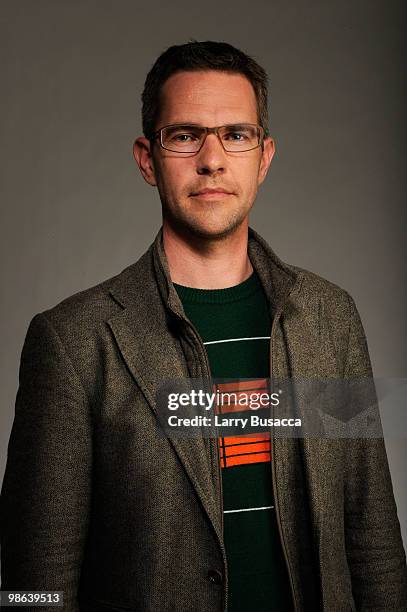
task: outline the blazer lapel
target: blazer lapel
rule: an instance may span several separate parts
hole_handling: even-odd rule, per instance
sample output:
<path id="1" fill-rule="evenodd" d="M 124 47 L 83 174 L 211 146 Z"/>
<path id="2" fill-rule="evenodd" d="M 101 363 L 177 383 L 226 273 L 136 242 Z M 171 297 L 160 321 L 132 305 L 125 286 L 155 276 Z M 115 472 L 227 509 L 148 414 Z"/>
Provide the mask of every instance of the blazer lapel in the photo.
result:
<path id="1" fill-rule="evenodd" d="M 327 531 L 325 510 L 330 507 L 329 491 L 332 480 L 336 478 L 336 464 L 333 458 L 340 449 L 342 441 L 333 439 L 332 432 L 328 434 L 327 427 L 332 420 L 326 413 L 324 382 L 328 382 L 328 397 L 330 391 L 328 380 L 336 375 L 334 353 L 328 330 L 323 327 L 323 300 L 319 297 L 314 299 L 314 303 L 310 302 L 305 289 L 301 293 L 295 292 L 286 306 L 282 322 L 290 377 L 295 389 L 295 408 L 302 421 L 304 428 L 304 436 L 298 441 L 304 469 L 311 519 L 313 526 L 312 532 L 320 563 L 324 563 L 324 554 L 323 543 Z M 281 463 L 288 465 L 294 458 L 292 440 L 277 440 Z M 280 465 L 279 473 L 284 474 L 284 468 Z M 290 508 L 286 508 L 287 516 Z"/>
<path id="2" fill-rule="evenodd" d="M 184 379 L 189 376 L 187 363 L 175 331 L 171 326 L 169 315 L 164 306 L 153 275 L 153 264 L 150 249 L 140 260 L 122 272 L 116 279 L 110 290 L 111 297 L 123 307 L 123 311 L 114 316 L 107 322 L 113 334 L 120 352 L 135 382 L 143 393 L 148 404 L 160 423 L 164 420 L 157 401 L 157 392 L 167 379 Z M 220 504 L 216 501 L 217 497 L 212 477 L 209 449 L 204 438 L 189 438 L 168 434 L 168 439 L 185 470 L 219 536 L 221 532 Z"/>

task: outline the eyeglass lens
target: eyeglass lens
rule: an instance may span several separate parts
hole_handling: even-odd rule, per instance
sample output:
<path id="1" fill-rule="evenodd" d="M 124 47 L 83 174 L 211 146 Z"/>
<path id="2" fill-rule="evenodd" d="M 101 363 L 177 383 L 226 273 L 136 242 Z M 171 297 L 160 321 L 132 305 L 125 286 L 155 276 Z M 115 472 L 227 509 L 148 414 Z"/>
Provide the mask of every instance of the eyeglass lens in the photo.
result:
<path id="1" fill-rule="evenodd" d="M 182 125 L 166 126 L 161 131 L 162 146 L 166 149 L 176 152 L 197 152 L 201 147 L 206 134 L 206 129 L 200 126 Z M 229 152 L 233 152 L 246 151 L 257 147 L 260 142 L 260 130 L 258 126 L 250 124 L 240 124 L 223 126 L 218 128 L 219 137 L 225 150 Z"/>

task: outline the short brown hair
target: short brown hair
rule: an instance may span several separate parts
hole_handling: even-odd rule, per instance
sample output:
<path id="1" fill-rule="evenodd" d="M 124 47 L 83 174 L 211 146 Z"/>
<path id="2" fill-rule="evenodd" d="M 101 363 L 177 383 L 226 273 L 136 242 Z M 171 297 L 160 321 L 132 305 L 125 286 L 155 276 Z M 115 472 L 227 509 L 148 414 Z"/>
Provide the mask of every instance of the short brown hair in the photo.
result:
<path id="1" fill-rule="evenodd" d="M 181 45 L 175 45 L 170 47 L 160 55 L 147 75 L 142 96 L 142 122 L 144 135 L 151 140 L 155 132 L 156 122 L 159 112 L 160 96 L 161 88 L 170 76 L 178 72 L 185 71 L 214 70 L 243 74 L 249 81 L 253 87 L 257 102 L 258 120 L 268 136 L 268 108 L 267 73 L 254 59 L 240 50 L 225 42 L 204 41 L 192 41 Z"/>

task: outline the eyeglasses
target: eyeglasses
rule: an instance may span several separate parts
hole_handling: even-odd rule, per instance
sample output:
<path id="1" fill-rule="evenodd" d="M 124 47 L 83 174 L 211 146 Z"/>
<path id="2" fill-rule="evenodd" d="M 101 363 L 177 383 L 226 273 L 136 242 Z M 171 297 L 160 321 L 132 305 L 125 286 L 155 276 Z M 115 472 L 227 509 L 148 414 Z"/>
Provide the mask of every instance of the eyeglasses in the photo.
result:
<path id="1" fill-rule="evenodd" d="M 264 134 L 264 130 L 260 125 L 241 123 L 209 128 L 196 125 L 180 124 L 169 125 L 163 127 L 154 134 L 151 140 L 159 138 L 160 146 L 166 150 L 178 153 L 198 153 L 203 146 L 208 134 L 216 134 L 223 147 L 226 152 L 245 152 L 257 148 L 263 144 Z"/>

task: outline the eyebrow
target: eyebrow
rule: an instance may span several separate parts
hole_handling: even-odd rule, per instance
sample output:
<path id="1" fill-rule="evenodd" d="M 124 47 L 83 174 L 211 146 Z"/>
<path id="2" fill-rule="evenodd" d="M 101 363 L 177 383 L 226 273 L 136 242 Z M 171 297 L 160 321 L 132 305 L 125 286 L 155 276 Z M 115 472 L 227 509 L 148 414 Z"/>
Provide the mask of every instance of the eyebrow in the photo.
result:
<path id="1" fill-rule="evenodd" d="M 165 126 L 162 127 L 168 127 L 172 126 L 177 127 L 206 127 L 201 124 L 196 123 L 192 122 L 185 121 L 183 122 L 179 122 L 168 124 Z"/>
<path id="2" fill-rule="evenodd" d="M 234 128 L 236 129 L 241 128 L 246 125 L 256 125 L 249 122 L 239 122 L 241 123 L 237 123 L 225 124 L 225 127 Z"/>
<path id="3" fill-rule="evenodd" d="M 162 127 L 168 127 L 172 126 L 177 127 L 200 127 L 198 128 L 211 127 L 209 126 L 204 126 L 203 124 L 192 122 L 175 122 L 177 123 L 172 123 Z M 221 126 L 213 126 L 216 127 L 221 127 L 240 128 L 245 125 L 256 125 L 249 122 L 248 122 L 242 121 L 244 122 L 238 122 L 222 124 Z"/>

